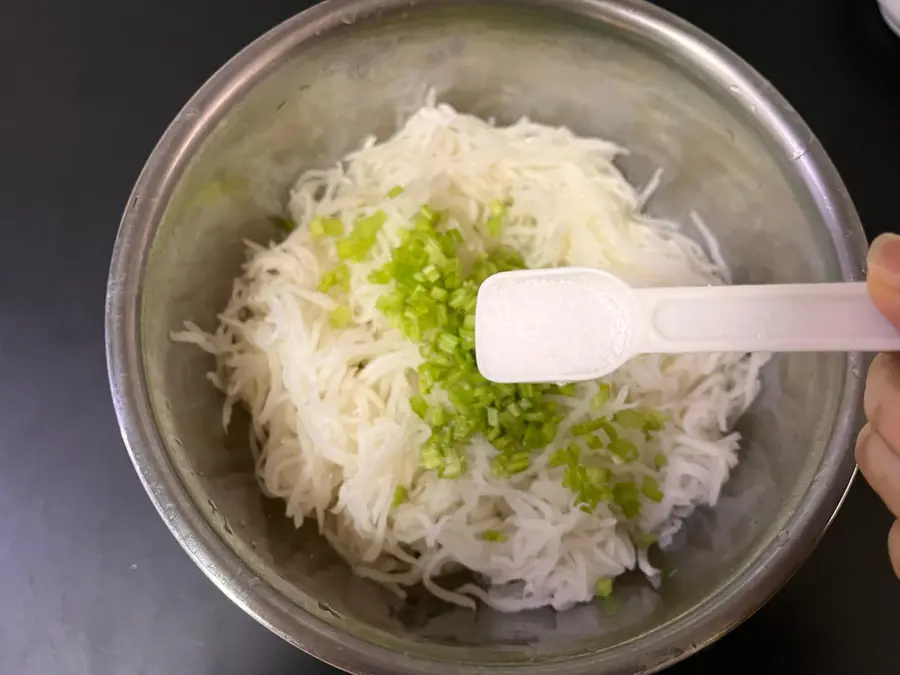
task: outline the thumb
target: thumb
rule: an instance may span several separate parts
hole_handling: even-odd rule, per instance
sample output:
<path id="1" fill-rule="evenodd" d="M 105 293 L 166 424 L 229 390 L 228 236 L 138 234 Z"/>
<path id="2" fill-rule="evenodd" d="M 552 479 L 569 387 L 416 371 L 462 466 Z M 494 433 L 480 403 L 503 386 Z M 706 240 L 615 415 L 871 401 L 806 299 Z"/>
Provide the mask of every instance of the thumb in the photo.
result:
<path id="1" fill-rule="evenodd" d="M 870 247 L 868 258 L 868 274 L 867 281 L 869 293 L 875 305 L 888 320 L 900 330 L 900 235 L 889 233 L 878 236 Z"/>

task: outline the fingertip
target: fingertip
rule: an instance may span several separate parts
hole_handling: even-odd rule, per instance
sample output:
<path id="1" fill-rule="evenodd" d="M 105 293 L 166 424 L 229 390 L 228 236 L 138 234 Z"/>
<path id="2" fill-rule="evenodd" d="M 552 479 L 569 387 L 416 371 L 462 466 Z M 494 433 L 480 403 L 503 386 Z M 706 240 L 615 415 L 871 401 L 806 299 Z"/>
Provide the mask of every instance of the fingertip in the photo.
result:
<path id="1" fill-rule="evenodd" d="M 889 413 L 900 408 L 900 355 L 896 354 L 880 353 L 874 358 L 868 370 L 864 395 L 864 409 L 867 420 L 872 429 L 886 439 L 896 448 L 900 448 L 900 417 Z"/>
<path id="2" fill-rule="evenodd" d="M 892 233 L 884 233 L 874 240 L 869 250 L 867 284 L 870 296 L 874 304 L 884 316 L 900 329 L 900 236 Z"/>
<path id="3" fill-rule="evenodd" d="M 900 519 L 893 523 L 888 535 L 888 550 L 891 563 L 895 576 L 900 577 Z"/>
<path id="4" fill-rule="evenodd" d="M 895 517 L 900 517 L 900 456 L 871 425 L 866 425 L 857 442 L 856 453 L 857 462 L 860 470 L 868 483 L 878 495 Z"/>
<path id="5" fill-rule="evenodd" d="M 861 429 L 857 437 L 855 447 L 855 457 L 858 464 L 862 470 L 862 464 L 868 461 L 865 448 L 866 448 L 868 439 L 872 432 L 871 425 L 867 423 Z"/>
<path id="6" fill-rule="evenodd" d="M 894 326 L 900 329 L 900 290 L 887 283 L 877 271 L 870 271 L 867 280 L 868 291 L 872 302 L 882 315 Z"/>

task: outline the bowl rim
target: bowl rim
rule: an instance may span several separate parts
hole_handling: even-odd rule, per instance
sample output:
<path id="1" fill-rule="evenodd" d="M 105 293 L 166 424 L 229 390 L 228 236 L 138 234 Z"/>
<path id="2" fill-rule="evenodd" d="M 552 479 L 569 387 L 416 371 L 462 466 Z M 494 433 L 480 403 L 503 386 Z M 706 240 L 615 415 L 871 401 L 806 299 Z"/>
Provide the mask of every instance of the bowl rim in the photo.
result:
<path id="1" fill-rule="evenodd" d="M 176 116 L 149 157 L 130 196 L 120 224 L 111 261 L 106 298 L 106 356 L 112 398 L 122 436 L 138 476 L 157 511 L 189 556 L 221 591 L 256 620 L 293 645 L 334 666 L 354 673 L 483 673 L 486 667 L 418 657 L 378 645 L 339 629 L 297 607 L 259 577 L 212 528 L 191 501 L 168 456 L 152 411 L 143 360 L 140 325 L 142 288 L 149 251 L 171 195 L 190 158 L 224 114 L 280 60 L 303 43 L 353 21 L 416 7 L 459 4 L 451 0 L 328 0 L 284 21 L 239 52 L 207 81 Z M 491 665 L 493 672 L 569 675 L 593 674 L 600 665 L 612 672 L 651 673 L 676 663 L 727 633 L 760 608 L 799 568 L 827 529 L 848 492 L 857 468 L 849 447 L 860 416 L 866 357 L 849 353 L 837 417 L 817 475 L 774 542 L 760 552 L 754 562 L 689 611 L 649 633 L 596 653 L 557 662 Z M 817 204 L 822 220 L 831 235 L 844 281 L 863 279 L 867 240 L 847 190 L 820 143 L 785 99 L 759 74 L 716 40 L 665 10 L 640 0 L 518 0 L 517 4 L 558 10 L 604 22 L 615 22 L 637 36 L 668 46 L 717 84 L 730 89 L 734 98 L 752 114 L 794 165 Z"/>

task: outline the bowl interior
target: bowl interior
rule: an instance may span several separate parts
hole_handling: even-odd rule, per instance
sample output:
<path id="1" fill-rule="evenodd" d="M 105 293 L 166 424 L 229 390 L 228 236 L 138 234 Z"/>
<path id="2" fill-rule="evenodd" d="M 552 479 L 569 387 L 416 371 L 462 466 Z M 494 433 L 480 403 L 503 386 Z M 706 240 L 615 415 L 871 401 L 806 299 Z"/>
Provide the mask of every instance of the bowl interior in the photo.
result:
<path id="1" fill-rule="evenodd" d="M 508 124 L 521 116 L 617 141 L 632 151 L 620 164 L 633 183 L 644 184 L 658 166 L 665 172 L 649 210 L 687 223 L 690 210 L 697 210 L 717 236 L 737 282 L 810 282 L 842 279 L 834 234 L 826 228 L 808 182 L 798 177 L 791 157 L 742 100 L 742 95 L 654 39 L 599 14 L 577 16 L 545 7 L 447 6 L 436 4 L 343 23 L 286 49 L 247 83 L 237 105 L 224 105 L 206 125 L 153 234 L 141 302 L 141 339 L 152 406 L 170 460 L 196 506 L 220 536 L 265 584 L 277 589 L 297 610 L 365 640 L 436 659 L 475 663 L 553 660 L 600 650 L 650 632 L 695 610 L 778 542 L 778 535 L 817 475 L 844 389 L 844 355 L 790 355 L 777 358 L 765 369 L 763 394 L 738 426 L 744 435 L 743 458 L 715 508 L 696 512 L 676 549 L 660 559 L 668 575 L 658 593 L 637 578 L 626 584 L 621 612 L 608 618 L 600 606 L 584 605 L 566 612 L 536 611 L 515 615 L 457 610 L 415 593 L 406 604 L 371 583 L 353 577 L 311 527 L 297 532 L 277 504 L 262 497 L 254 479 L 245 422 L 239 418 L 228 434 L 221 427 L 222 398 L 204 377 L 212 361 L 194 348 L 170 343 L 169 332 L 190 318 L 210 330 L 244 258 L 244 238 L 265 242 L 274 234 L 265 216 L 282 212 L 289 186 L 303 169 L 330 165 L 370 134 L 385 136 L 422 103 L 428 88 L 459 109 Z"/>

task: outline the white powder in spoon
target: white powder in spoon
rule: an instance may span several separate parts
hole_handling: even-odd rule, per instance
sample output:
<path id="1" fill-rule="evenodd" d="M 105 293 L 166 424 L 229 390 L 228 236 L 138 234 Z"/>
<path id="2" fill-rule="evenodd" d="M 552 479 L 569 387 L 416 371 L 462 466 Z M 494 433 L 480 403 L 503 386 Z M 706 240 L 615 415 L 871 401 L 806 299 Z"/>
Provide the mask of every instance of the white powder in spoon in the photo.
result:
<path id="1" fill-rule="evenodd" d="M 479 370 L 487 379 L 497 382 L 560 382 L 593 379 L 614 371 L 629 357 L 630 326 L 619 288 L 606 288 L 588 275 L 563 278 L 514 273 L 487 281 L 479 292 L 476 316 L 476 350 Z"/>

